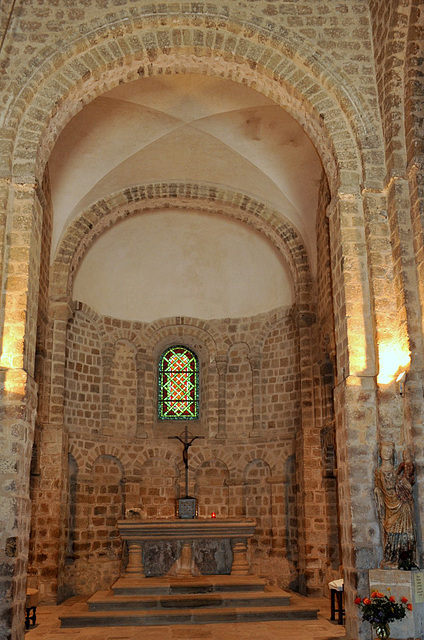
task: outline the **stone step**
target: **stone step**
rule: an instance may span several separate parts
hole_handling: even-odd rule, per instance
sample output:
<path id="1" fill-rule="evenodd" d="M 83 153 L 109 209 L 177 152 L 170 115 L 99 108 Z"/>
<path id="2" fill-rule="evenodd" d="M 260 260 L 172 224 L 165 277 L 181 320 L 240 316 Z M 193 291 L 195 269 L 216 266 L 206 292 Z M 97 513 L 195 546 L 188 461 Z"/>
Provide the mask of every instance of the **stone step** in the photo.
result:
<path id="1" fill-rule="evenodd" d="M 224 607 L 287 606 L 291 603 L 289 594 L 276 587 L 267 587 L 264 592 L 254 592 L 244 591 L 183 594 L 127 595 L 114 595 L 113 590 L 96 592 L 87 602 L 90 611 L 120 611 L 138 610 L 217 607 Z"/>
<path id="2" fill-rule="evenodd" d="M 240 591 L 255 592 L 263 592 L 266 585 L 266 581 L 255 576 L 208 575 L 183 578 L 179 577 L 175 578 L 167 576 L 162 577 L 136 578 L 123 577 L 119 579 L 113 584 L 112 589 L 115 595 L 172 594 L 185 594 Z"/>
<path id="3" fill-rule="evenodd" d="M 313 608 L 306 608 L 302 606 L 291 605 L 286 607 L 275 607 L 257 606 L 248 608 L 242 607 L 229 607 L 197 609 L 171 609 L 148 611 L 114 611 L 90 612 L 87 605 L 77 613 L 71 613 L 60 616 L 62 628 L 95 627 L 140 626 L 148 626 L 178 624 L 200 624 L 231 623 L 261 621 L 308 620 L 316 619 L 318 610 Z"/>

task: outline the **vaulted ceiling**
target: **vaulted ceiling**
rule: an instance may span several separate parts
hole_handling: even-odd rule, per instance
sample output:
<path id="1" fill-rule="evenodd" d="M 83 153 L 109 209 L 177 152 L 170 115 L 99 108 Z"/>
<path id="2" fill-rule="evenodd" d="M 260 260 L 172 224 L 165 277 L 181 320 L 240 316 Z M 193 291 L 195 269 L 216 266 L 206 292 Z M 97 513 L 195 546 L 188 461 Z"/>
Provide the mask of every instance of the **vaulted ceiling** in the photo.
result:
<path id="1" fill-rule="evenodd" d="M 322 174 L 322 167 L 318 154 L 298 123 L 280 107 L 256 91 L 231 81 L 196 75 L 177 75 L 142 79 L 119 86 L 94 100 L 73 118 L 62 133 L 54 149 L 49 163 L 54 213 L 52 256 L 66 228 L 83 210 L 101 198 L 130 186 L 154 182 L 182 181 L 214 184 L 249 195 L 271 206 L 297 229 L 307 249 L 312 266 L 315 262 L 315 220 L 318 190 Z M 117 252 L 114 273 L 133 282 L 126 293 L 130 304 L 124 314 L 151 320 L 156 314 L 175 315 L 171 304 L 154 308 L 147 315 L 130 301 L 135 297 L 146 300 L 148 290 L 152 285 L 162 299 L 170 299 L 167 291 L 161 289 L 165 281 L 172 284 L 175 299 L 187 299 L 187 292 L 175 295 L 185 279 L 175 277 L 175 259 L 184 274 L 190 272 L 190 264 L 201 276 L 191 292 L 190 312 L 178 314 L 202 317 L 231 317 L 235 315 L 250 315 L 292 302 L 292 284 L 282 258 L 276 261 L 274 248 L 262 236 L 250 241 L 241 231 L 243 225 L 233 222 L 224 229 L 222 220 L 204 219 L 203 232 L 198 219 L 174 211 L 174 217 L 163 215 L 136 223 L 120 223 L 120 230 L 109 230 L 109 240 L 101 239 L 90 249 L 77 277 L 75 296 L 90 297 L 94 276 L 97 287 L 104 278 L 104 292 L 111 285 L 103 267 L 112 262 L 113 247 Z M 158 250 L 157 258 L 161 265 L 161 278 L 156 281 L 147 249 L 154 242 Z M 261 265 L 244 294 L 241 282 L 250 262 Z M 191 224 L 198 224 L 197 243 L 191 243 L 192 251 L 187 253 L 184 242 L 193 230 Z M 267 303 L 258 293 L 265 290 L 267 281 L 278 287 Z M 219 264 L 208 255 L 208 246 L 215 246 L 225 258 Z M 227 286 L 212 294 L 214 283 L 221 281 L 225 269 Z M 238 235 L 238 242 L 219 241 L 223 234 Z M 174 260 L 170 260 L 169 236 L 173 236 Z M 204 305 L 206 297 L 220 301 L 220 305 Z M 85 300 L 89 304 L 102 307 L 101 301 Z M 234 304 L 235 291 L 240 298 L 240 304 Z M 165 263 L 169 265 L 169 275 L 163 272 Z M 143 245 L 145 260 L 139 263 Z M 256 306 L 247 301 L 257 298 Z M 236 266 L 246 264 L 241 272 Z M 106 308 L 96 308 L 104 314 Z"/>

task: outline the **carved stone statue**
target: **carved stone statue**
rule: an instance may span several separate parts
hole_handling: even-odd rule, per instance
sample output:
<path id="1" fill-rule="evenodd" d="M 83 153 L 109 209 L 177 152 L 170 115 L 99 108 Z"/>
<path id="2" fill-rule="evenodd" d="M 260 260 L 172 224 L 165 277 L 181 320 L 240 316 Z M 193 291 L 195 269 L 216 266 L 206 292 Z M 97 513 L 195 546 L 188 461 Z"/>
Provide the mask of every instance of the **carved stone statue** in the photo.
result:
<path id="1" fill-rule="evenodd" d="M 403 452 L 404 460 L 395 470 L 394 463 L 395 446 L 393 442 L 381 442 L 380 447 L 381 466 L 375 470 L 375 496 L 378 514 L 383 534 L 383 559 L 379 568 L 398 568 L 400 554 L 414 554 L 416 542 L 414 528 L 413 485 L 415 481 L 413 460 L 407 451 Z"/>

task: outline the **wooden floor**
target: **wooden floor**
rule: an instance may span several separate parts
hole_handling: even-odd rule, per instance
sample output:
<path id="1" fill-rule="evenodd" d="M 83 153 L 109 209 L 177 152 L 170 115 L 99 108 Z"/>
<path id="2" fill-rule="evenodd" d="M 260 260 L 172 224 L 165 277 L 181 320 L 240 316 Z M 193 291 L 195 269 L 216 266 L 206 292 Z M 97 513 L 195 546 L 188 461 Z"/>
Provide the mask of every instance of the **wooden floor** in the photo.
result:
<path id="1" fill-rule="evenodd" d="M 330 621 L 330 601 L 325 598 L 303 598 L 293 593 L 293 603 L 320 608 L 317 620 L 246 623 L 228 623 L 193 625 L 180 625 L 141 627 L 116 627 L 76 628 L 66 629 L 60 628 L 59 615 L 70 611 L 76 613 L 85 606 L 86 597 L 74 597 L 57 606 L 38 606 L 36 626 L 26 632 L 26 640 L 316 640 L 333 640 L 346 637 L 344 627 Z"/>

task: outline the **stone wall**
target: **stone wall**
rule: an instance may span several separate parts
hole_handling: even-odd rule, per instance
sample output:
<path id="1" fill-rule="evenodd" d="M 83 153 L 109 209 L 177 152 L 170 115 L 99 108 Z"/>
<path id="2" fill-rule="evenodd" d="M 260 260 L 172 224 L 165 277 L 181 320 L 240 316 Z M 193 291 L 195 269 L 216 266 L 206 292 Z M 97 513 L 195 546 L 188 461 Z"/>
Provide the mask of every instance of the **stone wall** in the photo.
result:
<path id="1" fill-rule="evenodd" d="M 140 508 L 146 518 L 175 518 L 175 498 L 185 495 L 181 445 L 169 438 L 180 433 L 185 423 L 157 420 L 157 363 L 162 349 L 169 344 L 188 344 L 199 356 L 201 409 L 200 418 L 188 424 L 191 432 L 203 438 L 194 442 L 190 450 L 189 494 L 197 497 L 199 517 L 209 517 L 213 511 L 220 517 L 253 517 L 258 521 L 251 551 L 255 571 L 280 584 L 297 586 L 297 492 L 295 484 L 295 436 L 300 422 L 300 381 L 298 333 L 290 309 L 283 309 L 252 318 L 202 322 L 204 335 L 198 330 L 199 320 L 165 321 L 165 336 L 151 340 L 152 325 L 100 317 L 84 305 L 78 305 L 68 324 L 66 349 L 64 422 L 69 436 L 68 484 L 69 488 L 65 541 L 65 565 L 60 580 L 63 597 L 75 593 L 90 593 L 100 587 L 107 588 L 119 574 L 122 561 L 122 544 L 117 536 L 116 521 L 129 508 Z M 216 372 L 217 350 L 226 363 L 225 384 L 225 433 L 216 438 L 216 421 L 210 421 L 209 403 L 215 404 L 218 394 L 219 378 Z M 253 387 L 252 348 L 260 362 L 260 425 L 253 431 Z M 140 384 L 136 361 L 140 351 L 147 363 L 144 384 Z M 140 403 L 144 408 L 145 423 L 137 432 L 137 407 Z M 34 556 L 31 571 L 42 582 L 41 567 Z M 108 431 L 102 428 L 102 416 L 108 416 Z"/>
<path id="2" fill-rule="evenodd" d="M 367 569 L 377 564 L 380 544 L 372 505 L 372 471 L 377 463 L 376 445 L 378 433 L 413 442 L 418 465 L 419 529 L 424 517 L 421 482 L 424 467 L 422 310 L 424 297 L 422 74 L 422 3 L 418 0 L 386 0 L 249 2 L 145 3 L 88 0 L 80 5 L 24 1 L 12 17 L 1 51 L 0 245 L 2 284 L 2 425 L 1 438 L 2 499 L 0 636 L 21 639 L 29 523 L 29 472 L 36 400 L 36 348 L 41 359 L 44 339 L 37 341 L 38 295 L 43 309 L 46 281 L 47 225 L 42 225 L 40 188 L 51 148 L 67 121 L 87 102 L 119 82 L 167 72 L 213 73 L 254 87 L 296 116 L 320 151 L 332 198 L 328 213 L 336 356 L 335 407 L 339 491 L 349 637 L 369 638 L 369 630 L 359 626 L 353 600 L 357 590 L 365 596 Z M 61 285 L 84 252 L 77 229 L 88 230 L 113 207 L 112 198 L 82 214 L 66 237 L 51 283 L 51 302 L 45 339 L 48 366 L 44 372 L 38 437 L 40 456 L 33 480 L 34 514 L 33 557 L 45 597 L 56 597 L 59 573 L 67 578 L 70 591 L 77 589 L 77 578 L 71 576 L 78 553 L 97 552 L 85 538 L 83 522 L 92 507 L 92 470 L 100 457 L 113 469 L 123 469 L 124 486 L 114 483 L 129 504 L 139 504 L 143 464 L 150 460 L 167 460 L 180 487 L 176 452 L 151 440 L 155 429 L 153 360 L 138 349 L 134 362 L 131 358 L 133 340 L 114 319 L 117 339 L 106 345 L 95 333 L 96 319 L 88 313 L 90 340 L 102 342 L 101 366 L 80 357 L 85 379 L 81 386 L 65 367 L 65 344 L 69 315 L 69 291 Z M 301 432 L 296 461 L 290 440 L 272 438 L 273 450 L 261 435 L 261 415 L 266 416 L 268 437 L 280 416 L 258 402 L 259 349 L 252 353 L 252 412 L 243 414 L 243 430 L 253 427 L 248 443 L 232 441 L 233 457 L 225 457 L 227 404 L 226 383 L 229 345 L 216 353 L 213 366 L 205 359 L 208 426 L 219 439 L 205 434 L 204 451 L 193 449 L 193 469 L 198 469 L 199 492 L 208 468 L 228 479 L 228 505 L 238 513 L 255 502 L 254 485 L 245 483 L 257 473 L 273 504 L 273 539 L 281 558 L 296 563 L 297 545 L 307 548 L 298 520 L 324 526 L 322 503 L 315 503 L 300 480 L 317 481 L 308 471 L 321 456 L 319 402 L 323 391 L 317 368 L 327 366 L 321 341 L 313 367 L 304 367 L 302 349 L 314 336 L 303 328 L 300 343 Z M 384 338 L 397 341 L 412 354 L 405 401 L 396 397 L 393 384 L 376 388 Z M 83 416 L 89 433 L 72 432 L 72 456 L 63 424 L 64 384 L 68 393 L 95 400 Z M 119 407 L 134 415 L 133 390 L 137 389 L 136 422 L 130 430 L 138 465 L 121 444 L 114 445 L 111 424 L 119 424 Z M 263 555 L 269 528 L 265 519 L 258 542 L 260 566 L 270 577 L 277 564 Z M 247 204 L 238 193 L 227 199 L 260 220 L 264 203 Z M 199 323 L 186 334 L 208 354 L 214 351 Z M 116 371 L 124 368 L 122 381 L 133 380 L 119 403 Z M 303 280 L 297 289 L 297 303 L 308 304 L 311 290 Z M 246 354 L 233 342 L 240 370 L 247 371 Z M 323 319 L 331 307 L 325 295 L 318 304 L 318 317 Z M 14 2 L 7 0 L 0 15 L 3 30 Z M 79 408 L 67 409 L 66 425 L 73 427 Z M 328 272 L 321 276 L 320 295 L 330 288 Z M 189 185 L 189 198 L 207 190 L 201 185 Z M 97 373 L 88 368 L 101 369 L 101 391 L 95 389 Z M 159 193 L 163 185 L 155 185 L 147 194 Z M 289 483 L 298 464 L 298 482 Z M 326 235 L 322 217 L 319 237 Z M 395 425 L 384 422 L 393 413 Z M 170 487 L 162 486 L 164 502 Z M 293 276 L 298 284 L 302 267 Z M 241 346 L 246 337 L 236 336 Z"/>

